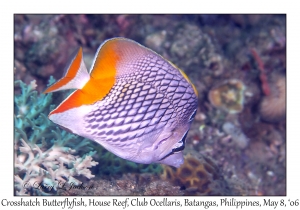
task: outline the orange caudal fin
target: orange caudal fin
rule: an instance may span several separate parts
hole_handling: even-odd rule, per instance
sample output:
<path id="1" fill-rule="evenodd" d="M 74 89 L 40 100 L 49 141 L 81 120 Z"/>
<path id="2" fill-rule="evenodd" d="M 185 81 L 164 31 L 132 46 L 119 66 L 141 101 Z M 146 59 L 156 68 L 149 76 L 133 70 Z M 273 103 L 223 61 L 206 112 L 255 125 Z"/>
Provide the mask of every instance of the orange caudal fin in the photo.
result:
<path id="1" fill-rule="evenodd" d="M 78 49 L 73 53 L 68 65 L 66 66 L 64 76 L 59 80 L 51 86 L 47 88 L 44 92 L 44 93 L 48 93 L 61 90 L 70 89 L 82 89 L 89 80 L 90 78 L 85 65 L 83 61 L 82 49 L 81 47 Z"/>
<path id="2" fill-rule="evenodd" d="M 45 91 L 48 92 L 72 88 L 78 88 L 67 98 L 54 110 L 49 114 L 51 115 L 58 114 L 83 105 L 90 105 L 102 100 L 110 91 L 115 84 L 117 77 L 128 75 L 134 72 L 136 68 L 132 68 L 129 64 L 146 54 L 155 53 L 133 41 L 123 38 L 114 38 L 106 41 L 98 48 L 90 72 L 89 76 L 85 68 L 81 68 L 79 64 L 83 64 L 82 59 L 82 54 L 81 49 L 76 53 L 74 58 L 68 68 L 68 70 L 64 77 Z"/>

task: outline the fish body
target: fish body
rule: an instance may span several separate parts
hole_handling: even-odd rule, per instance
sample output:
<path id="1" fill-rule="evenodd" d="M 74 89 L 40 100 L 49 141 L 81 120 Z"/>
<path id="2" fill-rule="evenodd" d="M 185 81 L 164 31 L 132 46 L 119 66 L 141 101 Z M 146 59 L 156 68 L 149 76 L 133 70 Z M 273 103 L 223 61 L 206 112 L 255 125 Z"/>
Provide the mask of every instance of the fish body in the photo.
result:
<path id="1" fill-rule="evenodd" d="M 95 141 L 111 152 L 124 159 L 143 164 L 160 163 L 178 167 L 183 163 L 183 157 L 182 150 L 184 149 L 185 139 L 197 110 L 197 91 L 185 74 L 173 64 L 151 50 L 131 40 L 123 38 L 115 38 L 105 41 L 98 49 L 89 74 L 82 59 L 82 48 L 78 49 L 67 68 L 64 77 L 48 88 L 45 93 L 66 89 L 77 89 L 55 109 L 49 115 L 50 120 L 76 134 Z"/>

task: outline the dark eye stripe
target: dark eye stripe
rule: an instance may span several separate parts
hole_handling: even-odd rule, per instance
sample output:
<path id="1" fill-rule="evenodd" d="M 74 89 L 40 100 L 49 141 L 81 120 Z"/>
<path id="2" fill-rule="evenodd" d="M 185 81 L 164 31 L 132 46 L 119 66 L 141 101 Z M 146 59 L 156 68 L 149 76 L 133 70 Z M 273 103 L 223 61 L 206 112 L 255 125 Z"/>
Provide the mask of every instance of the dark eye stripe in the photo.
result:
<path id="1" fill-rule="evenodd" d="M 172 153 L 178 152 L 184 150 L 185 146 L 185 142 L 188 132 L 187 130 L 186 132 L 182 138 L 179 142 L 182 142 L 182 145 L 180 147 L 174 148 L 172 149 Z"/>
<path id="2" fill-rule="evenodd" d="M 177 152 L 184 150 L 185 146 L 185 140 L 187 136 L 188 132 L 187 130 L 186 132 L 179 142 L 182 142 L 182 145 L 179 147 L 171 149 L 173 150 L 168 154 L 164 156 L 164 157 L 160 159 L 160 161 Z"/>

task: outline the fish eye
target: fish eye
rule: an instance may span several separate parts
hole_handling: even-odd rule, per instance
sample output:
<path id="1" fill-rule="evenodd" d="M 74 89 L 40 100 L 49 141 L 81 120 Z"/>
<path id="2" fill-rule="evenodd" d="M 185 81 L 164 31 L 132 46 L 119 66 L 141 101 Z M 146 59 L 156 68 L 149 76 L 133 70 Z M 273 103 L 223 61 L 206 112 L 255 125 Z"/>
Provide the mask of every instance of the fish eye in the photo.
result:
<path id="1" fill-rule="evenodd" d="M 195 109 L 189 119 L 189 121 L 192 121 L 194 118 L 196 114 L 197 110 L 198 109 Z"/>

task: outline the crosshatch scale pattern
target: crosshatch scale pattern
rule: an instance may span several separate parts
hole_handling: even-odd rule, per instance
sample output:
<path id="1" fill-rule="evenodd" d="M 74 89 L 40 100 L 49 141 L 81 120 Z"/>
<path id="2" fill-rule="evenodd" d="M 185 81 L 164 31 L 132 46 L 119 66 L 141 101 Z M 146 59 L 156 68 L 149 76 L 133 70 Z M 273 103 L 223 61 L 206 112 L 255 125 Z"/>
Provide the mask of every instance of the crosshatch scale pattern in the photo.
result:
<path id="1" fill-rule="evenodd" d="M 94 108 L 85 118 L 85 128 L 87 132 L 99 139 L 108 141 L 112 144 L 124 147 L 137 143 L 136 141 L 130 141 L 160 129 L 167 125 L 174 129 L 182 123 L 189 121 L 190 115 L 197 106 L 197 100 L 193 89 L 186 79 L 182 76 L 181 72 L 159 56 L 154 53 L 146 56 L 142 56 L 133 63 L 128 63 L 126 68 L 130 68 L 136 70 L 129 74 L 122 75 L 116 78 L 116 83 L 112 88 L 109 94 L 102 100 L 94 104 Z"/>

